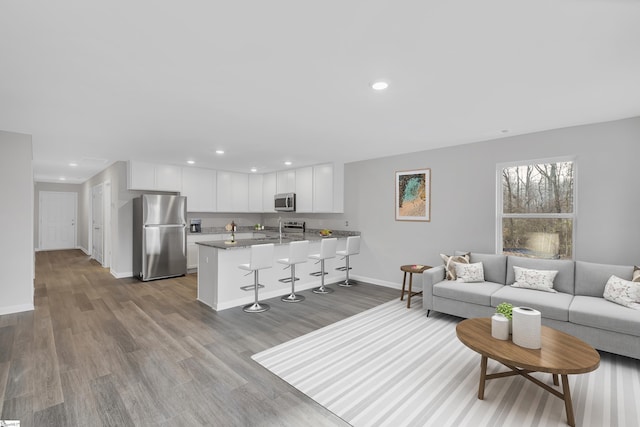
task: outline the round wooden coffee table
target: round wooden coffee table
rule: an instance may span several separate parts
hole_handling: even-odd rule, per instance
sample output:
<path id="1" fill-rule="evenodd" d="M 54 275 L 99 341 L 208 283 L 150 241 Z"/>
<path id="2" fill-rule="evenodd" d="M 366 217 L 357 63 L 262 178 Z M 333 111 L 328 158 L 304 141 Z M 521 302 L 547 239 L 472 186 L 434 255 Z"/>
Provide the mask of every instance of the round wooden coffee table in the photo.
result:
<path id="1" fill-rule="evenodd" d="M 456 328 L 456 333 L 461 342 L 481 355 L 481 367 L 478 399 L 484 399 L 485 380 L 520 375 L 524 377 L 558 397 L 564 400 L 567 417 L 567 421 L 570 426 L 576 426 L 567 375 L 591 372 L 598 368 L 600 361 L 600 357 L 597 351 L 582 340 L 560 331 L 544 326 L 541 331 L 541 349 L 529 349 L 516 345 L 510 340 L 499 340 L 491 337 L 491 318 L 474 318 L 461 321 Z M 529 375 L 532 372 L 543 372 L 552 374 L 554 386 L 558 386 L 558 374 L 562 379 L 562 392 Z M 487 375 L 486 371 L 488 358 L 498 361 L 512 370 Z"/>

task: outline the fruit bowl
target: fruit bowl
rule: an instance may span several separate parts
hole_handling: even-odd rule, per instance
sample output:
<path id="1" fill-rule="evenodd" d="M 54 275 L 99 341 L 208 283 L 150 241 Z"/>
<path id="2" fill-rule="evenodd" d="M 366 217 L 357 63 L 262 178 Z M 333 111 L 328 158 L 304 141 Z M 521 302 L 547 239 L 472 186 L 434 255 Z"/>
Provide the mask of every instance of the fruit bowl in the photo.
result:
<path id="1" fill-rule="evenodd" d="M 332 235 L 332 231 L 327 229 L 324 229 L 319 231 L 319 235 L 322 237 L 330 237 Z"/>

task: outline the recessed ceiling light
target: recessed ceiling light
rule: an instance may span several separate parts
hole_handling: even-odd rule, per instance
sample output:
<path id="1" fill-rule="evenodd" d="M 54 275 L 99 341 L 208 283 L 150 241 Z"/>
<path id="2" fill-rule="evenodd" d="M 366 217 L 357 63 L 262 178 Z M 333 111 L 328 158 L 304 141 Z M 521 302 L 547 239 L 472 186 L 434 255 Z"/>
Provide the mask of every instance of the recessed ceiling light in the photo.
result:
<path id="1" fill-rule="evenodd" d="M 287 166 L 293 165 L 292 164 L 292 162 L 290 161 L 286 161 L 283 163 Z"/>
<path id="2" fill-rule="evenodd" d="M 371 86 L 373 90 L 379 91 L 387 89 L 389 85 L 388 84 L 387 82 L 383 81 L 375 81 Z"/>
<path id="3" fill-rule="evenodd" d="M 73 162 L 72 162 L 68 164 L 70 165 L 69 166 L 73 167 L 77 167 L 78 165 L 77 163 Z"/>
<path id="4" fill-rule="evenodd" d="M 504 134 L 509 133 L 509 130 L 507 129 L 502 129 L 500 132 Z"/>
<path id="5" fill-rule="evenodd" d="M 67 179 L 64 177 L 60 177 L 59 179 L 60 181 L 64 181 Z"/>
<path id="6" fill-rule="evenodd" d="M 191 160 L 187 160 L 187 163 L 192 165 L 195 164 L 195 161 Z"/>
<path id="7" fill-rule="evenodd" d="M 257 168 L 253 167 L 252 169 L 251 167 L 251 172 L 257 172 Z"/>
<path id="8" fill-rule="evenodd" d="M 224 150 L 216 150 L 216 154 L 220 155 L 224 154 Z"/>

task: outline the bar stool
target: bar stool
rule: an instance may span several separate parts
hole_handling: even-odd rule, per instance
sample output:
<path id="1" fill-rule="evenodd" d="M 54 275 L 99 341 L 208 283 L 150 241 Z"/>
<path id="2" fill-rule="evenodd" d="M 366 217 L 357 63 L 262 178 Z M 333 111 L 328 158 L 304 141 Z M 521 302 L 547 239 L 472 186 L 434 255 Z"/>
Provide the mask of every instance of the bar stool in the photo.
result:
<path id="1" fill-rule="evenodd" d="M 319 294 L 327 294 L 333 292 L 333 289 L 325 287 L 324 284 L 325 269 L 325 263 L 324 265 L 326 259 L 334 258 L 336 254 L 337 238 L 325 238 L 321 240 L 320 253 L 310 255 L 309 258 L 317 260 L 321 263 L 321 270 L 319 274 L 321 277 L 321 286 L 317 288 L 312 289 L 312 292 Z M 311 275 L 319 275 L 316 273 L 311 273 Z"/>
<path id="2" fill-rule="evenodd" d="M 296 241 L 289 244 L 289 258 L 278 259 L 277 262 L 288 266 L 291 270 L 291 278 L 280 279 L 281 282 L 291 281 L 291 293 L 287 296 L 280 297 L 282 301 L 294 303 L 303 301 L 306 297 L 295 294 L 295 281 L 300 279 L 295 277 L 295 264 L 307 262 L 309 242 L 310 241 L 307 240 L 303 241 Z"/>
<path id="3" fill-rule="evenodd" d="M 359 254 L 360 250 L 360 236 L 351 236 L 347 238 L 346 247 L 344 251 L 337 251 L 336 254 L 343 257 L 343 259 L 346 259 L 346 266 L 336 268 L 335 270 L 346 271 L 346 280 L 338 284 L 339 286 L 346 287 L 351 287 L 352 285 L 350 282 L 349 275 L 350 265 L 349 267 L 350 256 L 353 255 Z"/>
<path id="4" fill-rule="evenodd" d="M 247 264 L 243 264 L 239 265 L 239 268 L 245 270 L 254 272 L 254 281 L 255 299 L 254 303 L 243 306 L 243 311 L 250 313 L 258 313 L 266 311 L 271 307 L 265 303 L 259 303 L 258 298 L 258 292 L 259 284 L 258 273 L 260 269 L 272 268 L 273 264 L 274 244 L 268 244 L 254 245 L 250 247 L 250 262 Z"/>

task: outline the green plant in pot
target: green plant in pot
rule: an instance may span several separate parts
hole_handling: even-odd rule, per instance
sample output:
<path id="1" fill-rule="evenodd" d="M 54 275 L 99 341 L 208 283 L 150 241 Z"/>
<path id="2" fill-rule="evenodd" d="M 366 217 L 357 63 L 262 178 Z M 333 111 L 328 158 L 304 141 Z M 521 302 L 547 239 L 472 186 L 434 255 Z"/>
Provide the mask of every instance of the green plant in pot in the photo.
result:
<path id="1" fill-rule="evenodd" d="M 496 308 L 496 313 L 501 314 L 506 317 L 509 321 L 509 332 L 511 335 L 512 331 L 512 315 L 513 305 L 509 303 L 505 302 L 501 302 L 503 303 L 498 304 Z"/>

